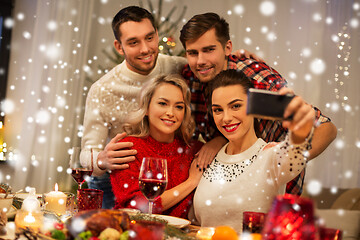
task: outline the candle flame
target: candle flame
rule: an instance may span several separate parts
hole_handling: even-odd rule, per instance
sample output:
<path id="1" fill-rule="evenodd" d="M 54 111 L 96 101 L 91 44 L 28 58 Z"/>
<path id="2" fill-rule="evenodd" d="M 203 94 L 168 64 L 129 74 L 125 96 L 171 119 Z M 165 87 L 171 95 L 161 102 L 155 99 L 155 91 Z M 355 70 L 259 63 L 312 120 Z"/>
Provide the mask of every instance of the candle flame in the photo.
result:
<path id="1" fill-rule="evenodd" d="M 30 211 L 29 213 L 26 217 L 25 215 L 24 221 L 28 223 L 34 223 L 35 222 L 35 218 L 34 217 L 31 213 Z"/>
<path id="2" fill-rule="evenodd" d="M 58 184 L 56 182 L 54 189 L 57 193 L 58 190 Z"/>

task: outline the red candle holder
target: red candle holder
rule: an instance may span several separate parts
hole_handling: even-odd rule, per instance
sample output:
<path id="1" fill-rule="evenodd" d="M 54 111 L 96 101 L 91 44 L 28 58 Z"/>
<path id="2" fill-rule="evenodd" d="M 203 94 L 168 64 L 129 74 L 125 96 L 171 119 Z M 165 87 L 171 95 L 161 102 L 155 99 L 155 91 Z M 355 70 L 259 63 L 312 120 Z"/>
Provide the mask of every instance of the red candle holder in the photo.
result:
<path id="1" fill-rule="evenodd" d="M 342 240 L 342 231 L 338 229 L 329 228 L 321 227 L 319 228 L 320 238 L 322 240 Z"/>
<path id="2" fill-rule="evenodd" d="M 165 224 L 161 222 L 151 221 L 141 220 L 137 220 L 136 222 L 131 224 L 130 227 L 129 240 L 159 240 L 164 239 L 165 233 L 164 234 L 165 228 Z"/>
<path id="3" fill-rule="evenodd" d="M 256 233 L 261 233 L 264 225 L 265 224 L 265 220 L 266 214 L 261 212 L 252 212 L 246 211 L 244 212 L 243 213 L 243 232 Z"/>
<path id="4" fill-rule="evenodd" d="M 102 206 L 103 196 L 103 192 L 102 190 L 90 189 L 78 189 L 77 192 L 77 202 L 78 210 L 79 212 L 85 210 L 100 209 Z"/>
<path id="5" fill-rule="evenodd" d="M 317 234 L 315 225 L 314 214 L 314 210 L 313 203 L 310 199 L 302 198 L 294 195 L 286 194 L 285 195 L 277 196 L 273 202 L 271 210 L 268 214 L 262 234 L 262 240 L 272 240 L 274 239 L 279 240 L 288 239 L 299 240 L 304 239 L 313 240 L 317 240 Z"/>

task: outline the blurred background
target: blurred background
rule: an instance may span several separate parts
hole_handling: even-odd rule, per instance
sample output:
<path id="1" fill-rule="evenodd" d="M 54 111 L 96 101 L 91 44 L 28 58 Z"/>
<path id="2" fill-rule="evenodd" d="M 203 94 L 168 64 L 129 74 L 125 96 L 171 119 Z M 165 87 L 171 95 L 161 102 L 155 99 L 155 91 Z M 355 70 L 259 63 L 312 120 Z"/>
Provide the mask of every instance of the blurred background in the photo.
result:
<path id="1" fill-rule="evenodd" d="M 0 182 L 9 183 L 16 190 L 35 186 L 38 192 L 49 192 L 57 182 L 60 189 L 69 190 L 74 183 L 68 172 L 69 148 L 80 145 L 85 100 L 90 85 L 122 60 L 114 52 L 111 25 L 112 18 L 121 8 L 131 5 L 139 5 L 151 10 L 162 25 L 160 48 L 162 53 L 175 55 L 182 54 L 182 46 L 178 38 L 182 25 L 194 15 L 211 11 L 219 14 L 229 22 L 234 49 L 244 48 L 263 57 L 268 64 L 280 72 L 287 80 L 291 88 L 308 102 L 320 108 L 325 115 L 329 116 L 338 129 L 337 138 L 326 151 L 308 164 L 305 180 L 309 191 L 317 195 L 324 187 L 336 193 L 339 188 L 360 188 L 360 99 L 359 95 L 360 85 L 360 0 L 256 0 L 252 1 L 240 0 L 140 0 L 19 0 L 13 1 L 1 0 L 1 36 L 0 75 L 1 79 L 0 168 Z"/>

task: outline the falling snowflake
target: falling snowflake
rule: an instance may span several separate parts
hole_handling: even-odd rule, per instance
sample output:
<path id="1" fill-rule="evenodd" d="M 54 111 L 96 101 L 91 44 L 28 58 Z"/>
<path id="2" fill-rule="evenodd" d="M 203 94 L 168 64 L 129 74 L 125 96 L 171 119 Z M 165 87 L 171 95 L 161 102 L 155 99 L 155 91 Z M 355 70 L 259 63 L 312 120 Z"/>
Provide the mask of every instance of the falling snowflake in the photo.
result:
<path id="1" fill-rule="evenodd" d="M 234 10 L 235 14 L 240 15 L 242 15 L 244 12 L 245 11 L 244 6 L 240 4 L 236 4 L 234 7 Z"/>
<path id="2" fill-rule="evenodd" d="M 259 9 L 261 14 L 263 14 L 265 16 L 270 16 L 274 14 L 276 9 L 275 4 L 271 1 L 263 1 L 260 5 Z"/>
<path id="3" fill-rule="evenodd" d="M 57 21 L 49 21 L 47 24 L 47 26 L 48 30 L 53 31 L 57 30 L 58 26 L 56 22 Z"/>
<path id="4" fill-rule="evenodd" d="M 303 48 L 301 52 L 301 55 L 306 58 L 311 56 L 311 49 L 309 48 Z"/>
<path id="5" fill-rule="evenodd" d="M 354 18 L 350 20 L 350 26 L 353 28 L 358 28 L 359 24 L 359 20 L 355 18 Z"/>
<path id="6" fill-rule="evenodd" d="M 322 20 L 321 14 L 319 13 L 314 13 L 313 16 L 313 20 L 316 22 L 318 22 Z"/>
<path id="7" fill-rule="evenodd" d="M 316 75 L 320 75 L 320 74 L 324 73 L 324 72 L 326 68 L 325 62 L 321 59 L 317 58 L 312 61 L 311 61 L 310 65 L 310 69 L 312 73 Z"/>
<path id="8" fill-rule="evenodd" d="M 252 40 L 248 37 L 245 37 L 244 40 L 243 40 L 246 45 L 251 45 L 252 44 Z"/>
<path id="9" fill-rule="evenodd" d="M 24 13 L 18 13 L 17 15 L 17 19 L 20 21 L 24 20 L 25 18 L 25 17 Z"/>
<path id="10" fill-rule="evenodd" d="M 36 123 L 37 123 L 41 125 L 45 125 L 45 124 L 49 123 L 49 122 L 51 118 L 50 113 L 48 111 L 44 110 L 41 110 L 36 113 L 36 121 L 35 119 Z"/>
<path id="11" fill-rule="evenodd" d="M 0 106 L 1 111 L 5 113 L 5 114 L 9 114 L 13 113 L 13 112 L 15 109 L 15 104 L 12 100 L 8 99 L 6 99 L 0 103 L 1 107 Z"/>
<path id="12" fill-rule="evenodd" d="M 276 40 L 277 38 L 276 34 L 273 32 L 269 32 L 266 37 L 268 41 L 272 42 Z"/>
<path id="13" fill-rule="evenodd" d="M 322 185 L 320 181 L 316 180 L 310 180 L 307 185 L 306 187 L 307 191 L 310 195 L 316 196 L 316 195 L 320 194 L 320 193 L 322 189 Z"/>
<path id="14" fill-rule="evenodd" d="M 4 22 L 4 27 L 9 29 L 13 28 L 14 24 L 14 20 L 11 18 L 6 18 Z"/>
<path id="15" fill-rule="evenodd" d="M 340 150 L 344 148 L 345 146 L 345 142 L 341 139 L 336 139 L 335 143 L 335 147 Z"/>

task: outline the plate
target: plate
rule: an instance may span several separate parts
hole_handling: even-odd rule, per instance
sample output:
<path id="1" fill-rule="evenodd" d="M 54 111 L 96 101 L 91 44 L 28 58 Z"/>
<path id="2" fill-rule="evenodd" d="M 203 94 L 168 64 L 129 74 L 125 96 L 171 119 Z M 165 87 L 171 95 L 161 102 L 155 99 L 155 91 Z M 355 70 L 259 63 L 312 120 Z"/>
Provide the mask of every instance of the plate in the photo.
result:
<path id="1" fill-rule="evenodd" d="M 10 210 L 6 213 L 7 218 L 14 218 L 16 214 L 17 210 L 13 205 Z"/>
<path id="2" fill-rule="evenodd" d="M 137 209 L 127 208 L 121 208 L 123 209 L 118 209 L 125 212 L 129 214 L 130 215 L 135 215 L 141 212 L 141 211 Z"/>
<path id="3" fill-rule="evenodd" d="M 182 228 L 187 226 L 191 224 L 191 222 L 189 220 L 166 215 L 153 214 L 151 215 L 156 217 L 167 221 L 169 225 L 171 225 L 178 228 Z"/>

